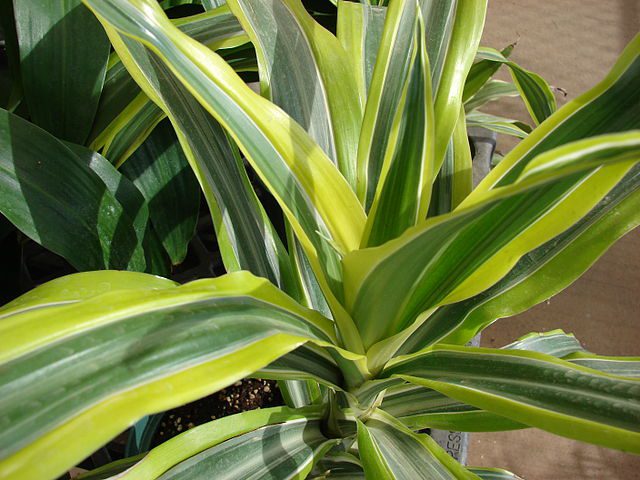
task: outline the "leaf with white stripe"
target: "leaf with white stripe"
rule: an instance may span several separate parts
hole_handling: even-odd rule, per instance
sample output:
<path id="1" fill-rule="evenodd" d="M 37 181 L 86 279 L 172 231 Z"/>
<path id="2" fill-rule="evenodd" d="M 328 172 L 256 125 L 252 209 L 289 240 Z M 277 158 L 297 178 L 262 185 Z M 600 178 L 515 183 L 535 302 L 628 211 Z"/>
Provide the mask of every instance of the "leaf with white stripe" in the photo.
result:
<path id="1" fill-rule="evenodd" d="M 607 76 L 596 86 L 565 105 L 540 126 L 525 140 L 517 145 L 489 174 L 473 193 L 478 194 L 489 189 L 510 184 L 515 181 L 531 160 L 540 154 L 567 143 L 593 136 L 626 131 L 640 128 L 640 116 L 636 114 L 640 108 L 640 35 L 637 35 L 627 46 Z"/>
<path id="2" fill-rule="evenodd" d="M 506 276 L 492 287 L 473 297 L 441 308 L 430 316 L 428 323 L 423 324 L 401 349 L 401 353 L 410 353 L 437 342 L 459 344 L 464 344 L 497 319 L 512 316 L 548 299 L 576 280 L 619 238 L 640 224 L 640 165 L 637 165 L 582 219 L 564 232 L 522 257 Z"/>
<path id="3" fill-rule="evenodd" d="M 152 0 L 137 0 L 131 3 L 120 0 L 97 1 L 85 0 L 104 23 L 117 50 L 122 53 L 126 42 L 143 41 L 156 52 L 161 62 L 177 74 L 180 81 L 209 112 L 224 126 L 241 148 L 254 168 L 279 202 L 310 258 L 316 274 L 324 277 L 321 282 L 325 291 L 341 297 L 341 267 L 339 263 L 339 255 L 357 248 L 364 223 L 364 214 L 355 196 L 337 169 L 304 130 L 280 109 L 251 91 L 223 60 L 216 54 L 179 31 Z M 114 28 L 128 36 L 125 42 Z M 135 77 L 142 77 L 145 73 L 137 72 Z"/>
<path id="4" fill-rule="evenodd" d="M 507 59 L 501 51 L 486 47 L 482 47 L 478 49 L 477 58 L 483 62 L 492 62 L 498 67 L 502 64 L 507 66 L 531 117 L 536 124 L 540 124 L 556 111 L 556 102 L 554 94 L 546 81 L 539 75 L 525 69 L 514 62 Z"/>
<path id="5" fill-rule="evenodd" d="M 404 235 L 381 246 L 352 253 L 344 258 L 347 305 L 362 333 L 365 345 L 369 346 L 410 326 L 422 313 L 434 308 L 468 298 L 492 286 L 508 273 L 520 257 L 561 233 L 588 213 L 622 179 L 635 163 L 629 152 L 637 148 L 636 159 L 640 159 L 640 131 L 580 141 L 547 153 L 532 175 L 506 187 L 476 194 L 474 190 L 454 212 L 434 218 L 407 231 Z M 607 165 L 598 170 L 597 165 Z"/>
<path id="6" fill-rule="evenodd" d="M 406 58 L 404 64 L 397 58 L 393 62 L 399 62 L 402 68 L 387 71 L 385 81 L 399 87 L 398 92 L 385 88 L 382 94 L 385 98 L 400 93 L 396 103 L 388 113 L 392 118 L 387 134 L 390 139 L 384 152 L 383 161 L 361 244 L 362 247 L 377 246 L 397 236 L 426 217 L 431 190 L 433 166 L 434 120 L 429 65 L 424 38 L 424 28 L 417 4 L 412 0 L 394 3 L 388 10 L 387 25 L 396 29 L 391 32 L 385 31 L 385 36 L 397 39 L 401 43 L 393 46 L 392 54 L 397 55 L 396 49 L 405 52 Z"/>
<path id="7" fill-rule="evenodd" d="M 262 94 L 279 106 L 301 125 L 337 166 L 350 185 L 355 189 L 355 172 L 356 151 L 362 114 L 356 91 L 355 75 L 350 66 L 346 51 L 334 36 L 322 27 L 308 14 L 299 0 L 235 0 L 227 2 L 249 35 L 257 51 Z"/>
<path id="8" fill-rule="evenodd" d="M 4 317 L 0 325 L 1 336 L 6 339 L 0 352 L 0 421 L 5 426 L 0 434 L 0 473 L 6 477 L 18 472 L 24 477 L 51 478 L 73 465 L 142 416 L 163 411 L 205 396 L 256 371 L 309 340 L 328 346 L 335 341 L 332 323 L 317 313 L 300 306 L 265 280 L 243 272 L 207 280 L 200 280 L 180 287 L 151 290 L 147 288 L 114 291 L 69 304 L 29 310 Z M 86 424 L 94 425 L 88 432 Z"/>
<path id="9" fill-rule="evenodd" d="M 429 428 L 454 431 L 473 432 L 501 431 L 528 428 L 523 424 L 450 398 L 435 390 L 411 384 L 396 386 L 386 391 L 380 408 L 396 418 L 413 431 Z"/>
<path id="10" fill-rule="evenodd" d="M 246 472 L 256 472 L 266 468 L 265 479 L 274 474 L 277 468 L 306 468 L 314 446 L 327 441 L 316 429 L 322 413 L 319 408 L 291 409 L 285 406 L 244 412 L 200 425 L 173 438 L 153 449 L 140 461 L 118 477 L 124 480 L 143 480 L 177 478 L 245 478 Z M 262 452 L 256 455 L 255 448 L 264 448 Z M 278 478 L 284 478 L 285 473 L 281 470 Z M 278 442 L 286 443 L 288 448 L 283 444 L 277 449 Z M 237 456 L 242 456 L 241 462 Z"/>
<path id="11" fill-rule="evenodd" d="M 360 3 L 341 1 L 338 5 L 337 28 L 337 37 L 349 55 L 351 65 L 355 72 L 356 79 L 361 105 L 366 105 L 371 80 L 382 36 L 387 8 Z"/>
<path id="12" fill-rule="evenodd" d="M 499 80 L 490 80 L 476 93 L 464 103 L 465 112 L 470 112 L 487 104 L 488 103 L 504 97 L 514 97 L 519 95 L 519 92 L 516 86 L 512 83 Z"/>
<path id="13" fill-rule="evenodd" d="M 401 357 L 386 368 L 382 375 L 403 378 L 407 381 L 433 389 L 453 398 L 519 422 L 570 438 L 631 452 L 640 453 L 640 382 L 603 373 L 536 352 L 440 345 L 405 357 Z"/>
<path id="14" fill-rule="evenodd" d="M 393 417 L 380 410 L 376 410 L 364 423 L 358 421 L 358 449 L 366 477 L 384 480 L 407 479 L 439 480 L 460 479 L 470 480 L 478 478 L 458 463 L 450 456 L 427 435 L 414 433 Z"/>
<path id="15" fill-rule="evenodd" d="M 100 100 L 96 116 L 88 142 L 93 149 L 104 148 L 103 152 L 113 163 L 118 165 L 125 161 L 147 137 L 156 125 L 165 115 L 147 96 L 140 92 L 140 88 L 128 72 L 117 54 L 113 53 L 109 60 L 104 87 Z M 248 44 L 249 40 L 236 19 L 227 6 L 204 13 L 178 19 L 171 21 L 183 32 L 212 49 L 220 51 L 224 55 L 230 55 L 236 47 Z"/>

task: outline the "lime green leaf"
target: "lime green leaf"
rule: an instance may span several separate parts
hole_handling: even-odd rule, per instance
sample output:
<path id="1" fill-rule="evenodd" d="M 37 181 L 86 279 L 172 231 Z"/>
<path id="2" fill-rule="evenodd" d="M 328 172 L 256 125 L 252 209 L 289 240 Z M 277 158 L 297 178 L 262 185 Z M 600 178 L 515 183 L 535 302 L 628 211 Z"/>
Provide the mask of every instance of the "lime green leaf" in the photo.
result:
<path id="1" fill-rule="evenodd" d="M 214 223 L 219 246 L 227 271 L 245 269 L 269 279 L 278 286 L 288 281 L 288 259 L 283 247 L 250 184 L 236 148 L 217 122 L 208 113 L 171 74 L 170 70 L 140 44 L 129 41 L 125 48 L 124 42 L 122 52 L 127 62 L 132 61 L 130 68 L 156 73 L 143 76 L 145 92 L 166 111 L 175 128 L 183 150 L 205 194 Z"/>
<path id="2" fill-rule="evenodd" d="M 364 472 L 360 460 L 355 456 L 351 454 L 337 451 L 339 452 L 331 452 L 320 459 L 318 463 L 308 478 L 316 480 L 334 479 L 353 480 L 365 480 Z"/>
<path id="3" fill-rule="evenodd" d="M 113 268 L 137 270 L 144 270 L 145 262 L 139 236 L 141 225 L 136 224 L 93 169 L 86 158 L 80 158 L 65 145 L 43 130 L 4 110 L 0 110 L 0 211 L 26 235 L 66 259 L 79 270 Z"/>
<path id="4" fill-rule="evenodd" d="M 361 461 L 367 478 L 384 479 L 394 480 L 399 478 L 432 480 L 437 479 L 476 479 L 477 477 L 469 472 L 452 458 L 427 435 L 415 434 L 396 419 L 380 410 L 376 410 L 367 420 L 365 424 L 358 420 L 358 448 Z"/>
<path id="5" fill-rule="evenodd" d="M 353 94 L 356 89 L 355 79 L 345 50 L 335 37 L 319 25 L 308 14 L 299 0 L 279 0 L 272 2 L 261 0 L 233 0 L 228 3 L 249 35 L 257 51 L 262 94 L 279 106 L 304 128 L 340 170 L 351 186 L 355 189 L 355 158 L 362 113 L 358 98 Z"/>
<path id="6" fill-rule="evenodd" d="M 270 425 L 229 440 L 196 455 L 167 471 L 161 478 L 166 480 L 199 479 L 210 479 L 212 475 L 221 480 L 247 480 L 255 478 L 274 480 L 286 478 L 305 478 L 312 468 L 315 461 L 323 456 L 331 447 L 335 446 L 338 440 L 329 440 L 322 434 L 322 422 L 317 420 L 311 421 L 303 419 L 290 421 L 277 425 Z"/>
<path id="7" fill-rule="evenodd" d="M 502 64 L 506 65 L 510 70 L 514 82 L 532 118 L 536 124 L 539 124 L 555 112 L 556 108 L 555 96 L 546 81 L 540 76 L 521 67 L 514 62 L 508 60 L 501 52 L 491 48 L 481 47 L 478 51 L 477 58 L 484 62 L 492 62 L 498 67 Z"/>
<path id="8" fill-rule="evenodd" d="M 534 352 L 441 345 L 398 359 L 385 370 L 384 376 L 399 376 L 407 381 L 433 389 L 453 398 L 519 422 L 574 439 L 636 453 L 640 452 L 640 385 L 638 381 L 610 375 L 575 365 L 548 355 Z"/>
<path id="9" fill-rule="evenodd" d="M 535 166 L 540 173 L 506 187 L 469 195 L 456 211 L 433 219 L 376 249 L 368 249 L 350 254 L 344 260 L 347 304 L 361 330 L 366 345 L 372 345 L 377 339 L 388 337 L 412 324 L 422 312 L 471 297 L 496 283 L 507 274 L 521 256 L 561 233 L 589 212 L 625 175 L 633 166 L 634 161 L 616 162 L 630 158 L 628 143 L 640 139 L 639 132 L 626 134 L 608 135 L 578 142 L 548 153 L 544 158 L 547 163 Z M 379 325 L 387 325 L 387 330 L 382 332 Z M 597 164 L 609 166 L 594 170 Z M 575 172 L 579 168 L 584 168 L 585 172 Z"/>
<path id="10" fill-rule="evenodd" d="M 640 377 L 640 357 L 606 356 L 599 355 L 586 351 L 575 337 L 560 330 L 554 330 L 543 333 L 531 333 L 504 347 L 504 349 L 527 350 L 551 355 L 562 358 L 572 363 L 614 375 L 635 378 Z"/>
<path id="11" fill-rule="evenodd" d="M 502 65 L 502 63 L 486 59 L 476 58 L 474 63 L 470 69 L 465 84 L 463 94 L 463 102 L 468 102 L 481 91 L 481 89 L 491 82 L 492 77 L 495 75 Z M 509 57 L 517 43 L 512 43 L 499 52 L 505 59 Z"/>
<path id="12" fill-rule="evenodd" d="M 306 344 L 283 356 L 260 370 L 256 375 L 261 378 L 284 380 L 289 379 L 303 379 L 314 380 L 337 390 L 341 390 L 343 382 L 342 374 L 336 362 L 324 349 L 318 348 L 310 344 Z"/>
<path id="13" fill-rule="evenodd" d="M 123 32 L 148 43 L 170 67 L 181 73 L 179 77 L 196 97 L 231 133 L 263 179 L 280 201 L 298 234 L 323 250 L 321 256 L 328 255 L 333 248 L 320 238 L 322 234 L 330 239 L 337 248 L 349 251 L 357 247 L 364 221 L 364 216 L 347 184 L 329 160 L 303 130 L 279 109 L 254 93 L 242 82 L 220 57 L 182 33 L 170 22 L 156 4 L 150 0 L 127 2 L 120 0 L 110 0 L 106 2 L 87 2 L 106 24 L 109 20 Z"/>
<path id="14" fill-rule="evenodd" d="M 414 431 L 426 428 L 433 428 L 445 430 L 471 432 L 479 432 L 500 431 L 527 428 L 527 426 L 494 413 L 488 412 L 448 397 L 439 392 L 427 388 L 409 384 L 394 387 L 386 391 L 381 408 L 386 412 L 400 420 L 404 425 Z"/>
<path id="15" fill-rule="evenodd" d="M 325 294 L 328 298 L 346 342 L 353 351 L 362 351 L 357 334 L 347 314 L 335 314 L 342 308 L 337 301 L 342 295 L 340 255 L 357 248 L 364 226 L 365 216 L 357 199 L 336 167 L 300 126 L 276 106 L 254 93 L 231 69 L 220 57 L 178 30 L 152 0 L 137 0 L 133 2 L 114 0 L 96 2 L 86 1 L 107 27 L 112 42 L 121 55 L 130 55 L 130 49 L 141 47 L 136 42 L 140 40 L 150 46 L 159 55 L 156 64 L 169 67 L 181 83 L 229 132 L 280 204 L 307 254 Z M 144 84 L 155 69 L 142 71 L 129 60 L 128 66 L 139 83 Z M 114 25 L 131 37 L 122 37 L 109 25 Z"/>
<path id="16" fill-rule="evenodd" d="M 573 334 L 567 334 L 561 330 L 552 330 L 552 331 L 541 333 L 531 333 L 524 336 L 514 342 L 503 347 L 504 349 L 523 350 L 533 351 L 561 358 L 579 351 L 583 351 L 583 347 Z"/>
<path id="17" fill-rule="evenodd" d="M 374 197 L 380 199 L 387 175 L 396 180 L 407 178 L 418 185 L 412 185 L 407 195 L 412 198 L 407 216 L 413 225 L 418 210 L 425 212 L 420 196 L 422 189 L 432 181 L 423 171 L 428 169 L 427 174 L 434 168 L 429 163 L 434 150 L 428 150 L 434 146 L 426 140 L 433 135 L 431 92 L 422 29 L 418 24 L 420 14 L 416 0 L 403 0 L 392 5 L 387 14 L 366 105 L 358 150 L 358 195 L 368 211 L 374 203 Z M 407 120 L 414 107 L 419 108 L 415 125 Z M 412 175 L 401 176 L 402 169 L 407 169 L 413 164 L 415 170 Z M 396 182 L 390 181 L 385 196 L 389 196 Z M 408 149 L 412 156 L 403 164 L 407 151 L 402 149 Z M 362 244 L 367 246 L 369 233 L 366 233 Z M 370 222 L 366 231 L 370 232 L 373 226 Z M 384 210 L 378 216 L 386 217 Z"/>
<path id="18" fill-rule="evenodd" d="M 464 112 L 461 112 L 443 162 L 434 183 L 429 206 L 428 216 L 431 217 L 448 213 L 457 207 L 468 195 L 471 191 L 473 183 L 473 167 L 466 121 Z"/>
<path id="19" fill-rule="evenodd" d="M 26 311 L 30 309 L 60 305 L 64 305 L 93 297 L 107 292 L 139 288 L 160 289 L 176 286 L 175 282 L 162 278 L 135 272 L 119 271 L 101 271 L 97 272 L 85 272 L 73 274 L 58 278 L 39 286 L 0 308 L 0 317 Z"/>
<path id="20" fill-rule="evenodd" d="M 521 258 L 508 274 L 491 288 L 467 300 L 443 307 L 433 314 L 429 319 L 400 350 L 404 353 L 415 351 L 439 341 L 445 343 L 464 344 L 497 319 L 517 314 L 551 297 L 566 287 L 583 273 L 620 237 L 640 224 L 640 166 L 636 166 L 585 217 L 561 234 Z"/>
<path id="21" fill-rule="evenodd" d="M 464 108 L 466 112 L 470 112 L 485 105 L 490 102 L 505 97 L 513 97 L 519 95 L 519 92 L 516 86 L 512 83 L 499 80 L 489 80 L 480 90 L 467 100 L 464 103 Z"/>
<path id="22" fill-rule="evenodd" d="M 122 173 L 136 185 L 149 205 L 149 216 L 173 264 L 180 264 L 187 254 L 187 246 L 195 231 L 200 202 L 199 187 L 196 179 L 180 147 L 171 125 L 166 122 L 158 127 L 121 169 Z"/>
<path id="23" fill-rule="evenodd" d="M 390 36 L 408 41 L 407 45 L 395 45 L 394 48 L 406 49 L 409 64 L 400 71 L 388 70 L 387 75 L 405 75 L 401 89 L 402 94 L 392 113 L 393 117 L 388 133 L 392 139 L 387 145 L 373 201 L 361 245 L 366 246 L 375 246 L 397 236 L 426 216 L 432 178 L 434 123 L 430 75 L 420 11 L 414 2 L 408 0 L 403 11 L 391 6 L 388 15 L 389 24 L 398 29 Z M 383 96 L 394 95 L 385 88 Z M 397 16 L 401 16 L 397 23 L 392 23 Z M 408 36 L 405 29 L 411 32 Z"/>
<path id="24" fill-rule="evenodd" d="M 232 478 L 243 478 L 239 467 L 223 471 L 215 470 L 216 461 L 230 461 L 230 456 L 245 455 L 240 463 L 245 468 L 259 469 L 269 463 L 263 455 L 254 455 L 247 451 L 251 447 L 247 444 L 252 441 L 255 447 L 261 446 L 255 439 L 262 436 L 265 442 L 288 439 L 289 435 L 284 434 L 286 430 L 291 434 L 303 432 L 305 428 L 310 429 L 321 417 L 321 410 L 314 407 L 296 410 L 285 407 L 276 407 L 245 412 L 216 420 L 193 428 L 173 438 L 153 449 L 139 462 L 123 474 L 122 478 L 128 480 L 149 480 L 157 478 L 167 472 L 162 478 L 179 478 L 188 473 L 190 478 L 199 478 L 196 472 L 205 467 L 215 472 L 215 478 L 228 478 L 224 475 L 241 475 Z M 289 463 L 292 459 L 287 457 L 285 463 Z M 261 445 L 268 448 L 269 442 Z M 285 452 L 280 451 L 281 459 Z M 277 426 L 269 430 L 268 426 Z"/>
<path id="25" fill-rule="evenodd" d="M 116 53 L 110 57 L 104 86 L 95 120 L 88 141 L 93 149 L 104 148 L 103 154 L 115 164 L 120 164 L 141 144 L 164 115 L 160 109 L 145 95 L 140 93 L 140 89 L 128 72 Z M 185 33 L 214 50 L 220 49 L 222 53 L 231 52 L 233 48 L 247 44 L 248 40 L 239 23 L 226 6 L 204 13 L 174 20 L 173 23 Z"/>
<path id="26" fill-rule="evenodd" d="M 445 29 L 452 29 L 449 34 L 449 40 L 441 47 L 442 69 L 439 79 L 434 79 L 435 116 L 437 120 L 435 132 L 435 153 L 434 174 L 438 171 L 443 160 L 456 124 L 462 104 L 462 95 L 466 78 L 473 61 L 480 39 L 485 19 L 487 4 L 487 0 L 459 0 L 455 2 L 447 0 L 436 2 L 423 1 L 423 9 L 432 4 L 437 15 L 442 18 L 432 20 L 444 25 Z M 455 3 L 455 16 L 450 18 L 452 8 L 445 5 Z M 431 23 L 429 14 L 425 14 L 427 26 Z M 431 49 L 428 48 L 430 61 L 432 61 Z"/>
<path id="27" fill-rule="evenodd" d="M 337 37 L 349 56 L 350 62 L 355 73 L 357 86 L 361 105 L 366 105 L 370 85 L 383 31 L 386 12 L 386 8 L 370 5 L 345 1 L 338 2 Z"/>
<path id="28" fill-rule="evenodd" d="M 520 138 L 526 138 L 531 131 L 531 127 L 522 122 L 490 114 L 475 111 L 467 113 L 466 118 L 467 126 L 472 127 L 481 127 L 499 133 L 517 137 Z"/>
<path id="29" fill-rule="evenodd" d="M 102 89 L 109 52 L 109 42 L 100 24 L 79 0 L 56 2 L 32 0 L 14 1 L 14 10 L 20 53 L 22 83 L 31 118 L 33 122 L 61 139 L 80 144 L 84 143 L 91 127 Z"/>
<path id="30" fill-rule="evenodd" d="M 107 293 L 68 305 L 34 309 L 4 317 L 0 325 L 4 341 L 1 353 L 0 392 L 3 430 L 0 434 L 1 451 L 0 472 L 4 477 L 18 471 L 23 477 L 54 478 L 139 418 L 195 400 L 252 373 L 309 340 L 325 344 L 333 342 L 332 324 L 317 313 L 303 308 L 266 281 L 244 272 L 207 280 L 201 280 L 176 288 L 123 290 Z M 88 423 L 95 427 L 87 431 Z"/>
<path id="31" fill-rule="evenodd" d="M 532 133 L 527 139 L 516 146 L 481 183 L 476 190 L 477 194 L 497 186 L 503 186 L 513 182 L 530 161 L 539 154 L 570 142 L 602 134 L 620 132 L 640 128 L 640 117 L 636 114 L 640 106 L 640 35 L 637 35 L 627 46 L 606 78 L 596 86 L 565 105 Z"/>

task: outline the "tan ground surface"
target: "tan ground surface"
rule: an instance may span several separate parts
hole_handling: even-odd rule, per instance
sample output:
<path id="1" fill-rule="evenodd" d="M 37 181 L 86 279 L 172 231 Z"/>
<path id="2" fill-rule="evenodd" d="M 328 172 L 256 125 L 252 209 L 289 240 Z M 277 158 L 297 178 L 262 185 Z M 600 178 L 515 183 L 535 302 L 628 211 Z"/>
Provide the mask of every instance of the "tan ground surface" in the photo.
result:
<path id="1" fill-rule="evenodd" d="M 522 65 L 544 76 L 551 84 L 567 89 L 569 100 L 596 83 L 604 76 L 628 41 L 640 30 L 640 0 L 489 0 L 489 9 L 483 44 L 500 48 L 520 38 L 512 58 Z M 574 285 L 548 302 L 514 318 L 502 320 L 487 330 L 482 343 L 488 346 L 500 346 L 527 332 L 560 328 L 575 333 L 591 351 L 604 354 L 640 355 L 640 231 L 636 230 L 624 238 L 610 250 Z M 536 430 L 489 434 L 475 434 L 471 436 L 469 465 L 500 466 L 511 470 L 529 480 L 557 479 L 572 480 L 625 480 L 640 479 L 640 456 L 633 456 L 564 439 Z M 512 101 L 493 105 L 491 112 L 527 119 L 525 111 Z M 508 149 L 510 143 L 502 141 L 498 148 Z"/>

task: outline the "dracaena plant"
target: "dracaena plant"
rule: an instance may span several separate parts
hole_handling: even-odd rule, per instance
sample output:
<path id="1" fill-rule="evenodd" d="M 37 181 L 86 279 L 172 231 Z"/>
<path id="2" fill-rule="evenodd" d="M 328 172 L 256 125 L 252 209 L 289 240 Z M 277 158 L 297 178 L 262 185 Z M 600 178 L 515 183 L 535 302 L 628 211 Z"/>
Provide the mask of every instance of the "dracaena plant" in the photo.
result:
<path id="1" fill-rule="evenodd" d="M 501 349 L 469 347 L 466 343 L 494 320 L 516 314 L 553 295 L 573 281 L 617 239 L 640 222 L 640 74 L 640 36 L 633 39 L 602 83 L 557 110 L 546 82 L 506 59 L 508 53 L 478 48 L 487 2 L 476 0 L 441 1 L 393 0 L 386 9 L 339 1 L 336 36 L 318 25 L 298 0 L 229 0 L 224 12 L 232 12 L 253 44 L 260 75 L 261 96 L 250 89 L 224 58 L 190 36 L 168 18 L 155 0 L 84 0 L 104 28 L 120 64 L 140 88 L 138 104 L 168 118 L 207 201 L 228 275 L 181 284 L 145 273 L 106 271 L 79 273 L 40 286 L 0 309 L 0 473 L 7 478 L 53 478 L 144 416 L 193 401 L 247 376 L 279 380 L 288 406 L 242 413 L 193 428 L 141 456 L 108 467 L 94 475 L 122 478 L 339 478 L 400 479 L 517 478 L 506 471 L 461 466 L 420 430 L 429 427 L 465 431 L 491 431 L 535 427 L 567 437 L 640 454 L 640 364 L 637 358 L 601 356 L 585 351 L 574 337 L 560 331 L 529 335 Z M 524 97 L 536 127 L 474 190 L 471 183 L 471 156 L 465 128 L 478 104 L 515 88 Z M 286 249 L 248 181 L 240 152 L 279 204 L 286 220 Z M 502 63 L 510 67 L 516 87 L 491 84 L 489 78 Z M 514 123 L 483 119 L 484 124 L 501 130 Z M 112 129 L 104 138 L 128 133 L 108 121 Z M 134 109 L 120 119 L 125 123 L 140 112 Z M 73 150 L 53 142 L 61 155 Z M 24 124 L 7 114 L 17 131 Z"/>

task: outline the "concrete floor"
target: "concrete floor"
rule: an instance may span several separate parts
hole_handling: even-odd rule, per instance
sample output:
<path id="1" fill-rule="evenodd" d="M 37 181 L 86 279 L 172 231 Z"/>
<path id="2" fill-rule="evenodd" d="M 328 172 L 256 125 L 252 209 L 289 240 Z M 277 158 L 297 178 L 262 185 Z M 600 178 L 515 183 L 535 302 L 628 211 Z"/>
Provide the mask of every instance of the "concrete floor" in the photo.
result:
<path id="1" fill-rule="evenodd" d="M 564 88 L 570 100 L 602 79 L 624 47 L 640 29 L 640 0 L 490 0 L 483 45 L 501 48 L 519 38 L 518 44 L 512 55 L 513 60 L 545 77 L 552 85 Z M 614 246 L 575 284 L 546 303 L 516 317 L 501 320 L 485 331 L 482 343 L 487 346 L 501 346 L 526 333 L 561 328 L 576 335 L 589 350 L 603 354 L 640 355 L 640 228 L 625 237 Z M 529 480 L 556 479 L 596 480 L 640 479 L 640 457 L 564 439 L 535 429 L 521 431 L 480 434 L 472 434 L 469 465 L 504 467 Z M 493 113 L 528 120 L 525 109 L 512 99 L 492 105 L 488 110 Z M 513 145 L 512 141 L 501 139 L 498 148 L 507 151 Z M 559 97 L 560 106 L 567 100 Z"/>

